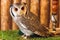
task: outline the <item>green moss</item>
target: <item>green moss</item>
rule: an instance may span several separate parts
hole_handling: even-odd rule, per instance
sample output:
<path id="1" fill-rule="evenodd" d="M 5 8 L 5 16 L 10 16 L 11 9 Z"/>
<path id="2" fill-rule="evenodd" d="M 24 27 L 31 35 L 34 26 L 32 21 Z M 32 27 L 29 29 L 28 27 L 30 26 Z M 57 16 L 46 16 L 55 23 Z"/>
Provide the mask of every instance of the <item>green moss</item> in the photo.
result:
<path id="1" fill-rule="evenodd" d="M 21 37 L 22 33 L 19 31 L 15 31 L 17 30 L 13 31 L 0 31 L 0 40 L 25 40 Z M 40 37 L 35 37 L 27 39 L 28 40 L 60 40 L 60 39 L 59 35 L 58 37 L 50 37 L 46 38 Z"/>

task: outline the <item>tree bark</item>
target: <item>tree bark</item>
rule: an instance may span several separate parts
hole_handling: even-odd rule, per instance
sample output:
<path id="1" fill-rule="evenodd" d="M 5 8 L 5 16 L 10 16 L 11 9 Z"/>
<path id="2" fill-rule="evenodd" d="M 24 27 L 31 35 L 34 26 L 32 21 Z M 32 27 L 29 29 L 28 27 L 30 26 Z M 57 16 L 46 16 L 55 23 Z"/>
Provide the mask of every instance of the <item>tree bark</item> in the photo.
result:
<path id="1" fill-rule="evenodd" d="M 4 30 L 9 30 L 11 26 L 12 22 L 11 24 L 11 19 L 9 10 L 10 8 L 11 0 L 1 0 L 1 30 L 6 31 Z"/>

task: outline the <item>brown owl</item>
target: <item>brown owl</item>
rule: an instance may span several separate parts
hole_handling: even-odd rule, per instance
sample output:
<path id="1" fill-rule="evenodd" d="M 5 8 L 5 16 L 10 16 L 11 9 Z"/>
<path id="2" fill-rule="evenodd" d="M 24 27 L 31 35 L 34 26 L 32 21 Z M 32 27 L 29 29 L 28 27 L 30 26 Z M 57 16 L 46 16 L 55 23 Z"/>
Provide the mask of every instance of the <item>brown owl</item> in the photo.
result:
<path id="1" fill-rule="evenodd" d="M 26 3 L 19 4 L 17 3 L 15 4 L 13 4 L 10 8 L 10 14 L 15 22 L 23 33 L 24 33 L 25 38 L 29 37 L 31 35 L 36 34 L 42 36 L 48 36 L 49 35 L 48 31 L 49 32 L 47 28 L 46 27 L 46 26 L 40 24 L 39 19 L 37 16 L 30 12 L 28 12 Z"/>

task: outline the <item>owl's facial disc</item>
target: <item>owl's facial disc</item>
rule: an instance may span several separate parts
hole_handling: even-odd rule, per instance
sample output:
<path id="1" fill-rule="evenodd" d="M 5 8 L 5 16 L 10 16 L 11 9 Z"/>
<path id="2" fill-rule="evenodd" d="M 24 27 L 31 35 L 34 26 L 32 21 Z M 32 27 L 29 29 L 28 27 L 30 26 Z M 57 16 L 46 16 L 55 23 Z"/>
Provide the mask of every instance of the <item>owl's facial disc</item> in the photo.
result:
<path id="1" fill-rule="evenodd" d="M 12 9 L 13 9 L 13 5 L 10 5 L 10 13 L 12 17 L 16 17 L 15 16 Z"/>
<path id="2" fill-rule="evenodd" d="M 17 16 L 19 12 L 19 7 L 14 4 L 10 6 L 10 13 L 12 17 L 17 17 Z"/>
<path id="3" fill-rule="evenodd" d="M 26 15 L 26 11 L 27 11 L 26 5 L 22 4 L 16 5 L 18 4 L 13 4 L 11 7 L 11 15 L 14 17 L 20 17 L 22 15 Z"/>

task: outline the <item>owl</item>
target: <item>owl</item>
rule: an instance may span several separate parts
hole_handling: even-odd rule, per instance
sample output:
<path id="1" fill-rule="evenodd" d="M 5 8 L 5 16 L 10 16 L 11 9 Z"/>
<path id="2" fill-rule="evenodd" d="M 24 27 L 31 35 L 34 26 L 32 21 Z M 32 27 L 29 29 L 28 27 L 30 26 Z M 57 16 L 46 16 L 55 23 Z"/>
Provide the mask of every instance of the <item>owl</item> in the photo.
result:
<path id="1" fill-rule="evenodd" d="M 48 28 L 45 27 L 47 26 L 40 24 L 38 16 L 37 16 L 31 12 L 28 12 L 27 8 L 27 4 L 25 3 L 20 4 L 18 3 L 14 3 L 16 4 L 11 5 L 10 10 L 10 14 L 12 18 L 18 26 L 22 33 L 23 33 L 25 34 L 21 37 L 25 37 L 25 38 L 29 37 L 34 34 L 36 34 L 40 36 L 48 36 L 49 34 Z"/>

